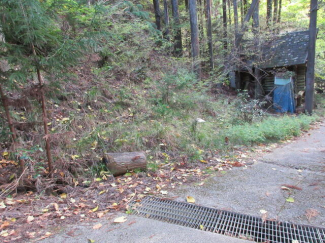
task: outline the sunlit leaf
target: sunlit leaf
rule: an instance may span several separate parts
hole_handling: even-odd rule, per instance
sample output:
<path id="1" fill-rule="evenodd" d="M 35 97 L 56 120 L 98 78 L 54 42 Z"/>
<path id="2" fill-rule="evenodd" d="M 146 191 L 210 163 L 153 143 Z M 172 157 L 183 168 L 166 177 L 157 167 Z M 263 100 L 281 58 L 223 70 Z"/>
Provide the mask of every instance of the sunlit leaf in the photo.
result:
<path id="1" fill-rule="evenodd" d="M 161 191 L 160 191 L 162 195 L 167 195 L 168 193 L 169 192 L 163 190 Z"/>
<path id="2" fill-rule="evenodd" d="M 122 223 L 127 221 L 127 220 L 126 216 L 122 216 L 114 219 L 114 223 Z"/>
<path id="3" fill-rule="evenodd" d="M 294 202 L 294 198 L 290 197 L 289 197 L 285 200 L 288 202 L 293 203 Z"/>
<path id="4" fill-rule="evenodd" d="M 93 229 L 97 230 L 95 229 L 99 229 L 103 226 L 101 225 L 103 224 L 99 223 L 95 225 L 94 224 Z"/>
<path id="5" fill-rule="evenodd" d="M 90 211 L 95 212 L 99 209 L 99 206 L 96 206 L 95 208 Z"/>
<path id="6" fill-rule="evenodd" d="M 195 199 L 191 196 L 187 196 L 187 198 L 186 198 L 188 203 L 195 203 Z"/>
<path id="7" fill-rule="evenodd" d="M 28 216 L 27 219 L 27 223 L 29 223 L 33 221 L 34 219 L 34 217 L 32 216 Z"/>
<path id="8" fill-rule="evenodd" d="M 99 196 L 100 195 L 106 192 L 106 190 L 103 190 L 99 192 Z"/>

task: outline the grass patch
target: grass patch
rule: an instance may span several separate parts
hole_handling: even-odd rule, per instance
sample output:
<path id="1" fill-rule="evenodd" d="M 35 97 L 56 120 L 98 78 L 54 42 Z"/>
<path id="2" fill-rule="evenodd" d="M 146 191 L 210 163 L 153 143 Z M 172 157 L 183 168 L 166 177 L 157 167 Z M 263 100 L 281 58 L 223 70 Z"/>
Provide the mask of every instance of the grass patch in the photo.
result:
<path id="1" fill-rule="evenodd" d="M 295 116 L 288 116 L 286 115 L 282 117 L 269 117 L 265 119 L 261 122 L 250 124 L 239 125 L 233 126 L 226 130 L 219 133 L 224 137 L 228 137 L 229 141 L 232 145 L 251 145 L 259 143 L 273 142 L 290 138 L 295 136 L 299 136 L 302 130 L 308 129 L 311 123 L 317 121 L 317 116 L 309 116 L 305 115 Z"/>

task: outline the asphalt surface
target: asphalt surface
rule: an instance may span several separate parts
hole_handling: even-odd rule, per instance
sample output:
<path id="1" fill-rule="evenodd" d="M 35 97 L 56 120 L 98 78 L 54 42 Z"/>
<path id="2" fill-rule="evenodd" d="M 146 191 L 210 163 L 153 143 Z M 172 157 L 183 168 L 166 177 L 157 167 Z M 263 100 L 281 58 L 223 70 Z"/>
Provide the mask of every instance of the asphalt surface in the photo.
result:
<path id="1" fill-rule="evenodd" d="M 236 168 L 224 174 L 221 173 L 207 180 L 203 186 L 182 187 L 168 196 L 176 196 L 175 200 L 183 202 L 187 195 L 195 198 L 196 204 L 256 216 L 261 216 L 261 212 L 267 212 L 267 218 L 312 226 L 325 227 L 325 124 L 323 123 L 316 128 L 306 133 L 301 137 L 272 151 L 259 158 L 251 166 Z M 108 218 L 95 221 L 88 224 L 71 226 L 64 228 L 58 227 L 58 233 L 50 238 L 40 241 L 45 243 L 74 242 L 86 242 L 91 239 L 95 242 L 164 242 L 168 243 L 191 242 L 239 242 L 251 242 L 226 236 L 185 227 L 127 214 L 127 221 L 119 224 L 112 223 L 115 218 L 124 214 L 112 215 Z M 102 223 L 103 227 L 97 230 L 91 228 L 98 223 Z M 288 197 L 294 200 L 287 201 Z"/>

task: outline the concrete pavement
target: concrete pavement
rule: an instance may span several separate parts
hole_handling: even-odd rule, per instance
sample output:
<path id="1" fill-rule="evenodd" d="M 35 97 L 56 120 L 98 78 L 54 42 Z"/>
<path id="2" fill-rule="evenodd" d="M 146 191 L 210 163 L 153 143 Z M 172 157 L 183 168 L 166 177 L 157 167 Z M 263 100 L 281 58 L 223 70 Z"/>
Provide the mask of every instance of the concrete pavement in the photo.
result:
<path id="1" fill-rule="evenodd" d="M 224 174 L 219 173 L 215 176 L 207 180 L 203 186 L 184 187 L 172 192 L 170 196 L 176 196 L 176 201 L 184 201 L 187 195 L 194 197 L 198 205 L 213 207 L 256 216 L 261 216 L 261 210 L 267 211 L 267 218 L 299 224 L 306 224 L 325 228 L 325 124 L 320 124 L 317 129 L 311 130 L 300 138 L 288 144 L 283 145 L 260 158 L 256 158 L 257 162 L 247 167 L 236 168 Z M 87 225 L 75 225 L 62 230 L 56 235 L 41 242 L 47 243 L 72 242 L 85 242 L 89 239 L 95 242 L 158 242 L 174 243 L 185 242 L 250 242 L 247 241 L 203 231 L 157 221 L 132 215 L 127 217 L 127 221 L 120 224 L 114 224 L 112 220 L 123 213 L 118 215 L 111 215 L 109 219 L 99 219 Z M 100 222 L 104 226 L 98 230 L 91 229 L 93 225 Z M 289 198 L 294 198 L 293 202 L 286 201 Z"/>

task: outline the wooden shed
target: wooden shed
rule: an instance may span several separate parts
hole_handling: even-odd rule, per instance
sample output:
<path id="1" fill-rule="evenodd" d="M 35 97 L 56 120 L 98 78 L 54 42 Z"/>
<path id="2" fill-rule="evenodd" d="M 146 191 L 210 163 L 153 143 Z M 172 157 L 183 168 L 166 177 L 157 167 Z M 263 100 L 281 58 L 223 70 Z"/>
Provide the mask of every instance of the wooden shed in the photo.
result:
<path id="1" fill-rule="evenodd" d="M 249 89 L 251 86 L 251 94 L 256 84 L 256 79 L 254 76 L 254 69 L 260 69 L 260 81 L 262 85 L 262 91 L 263 95 L 271 95 L 275 88 L 275 78 L 279 75 L 289 75 L 292 80 L 293 86 L 293 93 L 297 96 L 298 93 L 305 90 L 306 72 L 309 37 L 309 31 L 297 31 L 276 36 L 269 40 L 265 41 L 258 47 L 250 44 L 249 49 L 256 53 L 248 57 L 244 55 L 241 55 L 242 65 L 237 69 L 234 82 L 236 84 L 236 88 L 241 89 Z"/>

